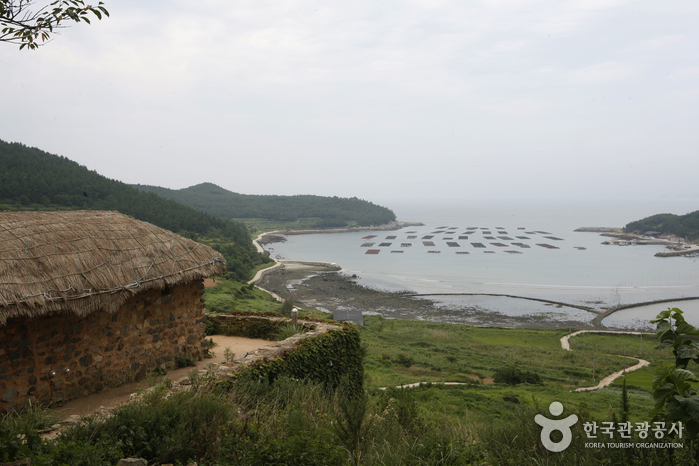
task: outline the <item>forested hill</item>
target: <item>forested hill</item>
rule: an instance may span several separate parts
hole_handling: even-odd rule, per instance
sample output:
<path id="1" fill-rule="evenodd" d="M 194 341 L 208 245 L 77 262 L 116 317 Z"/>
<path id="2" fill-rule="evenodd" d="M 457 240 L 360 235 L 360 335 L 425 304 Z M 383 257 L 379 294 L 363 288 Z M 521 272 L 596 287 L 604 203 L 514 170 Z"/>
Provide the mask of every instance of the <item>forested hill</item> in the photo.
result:
<path id="1" fill-rule="evenodd" d="M 294 221 L 300 218 L 317 218 L 316 227 L 342 227 L 350 225 L 368 226 L 385 224 L 396 220 L 396 216 L 391 210 L 357 198 L 344 198 L 309 195 L 282 196 L 276 195 L 245 195 L 229 191 L 211 183 L 205 183 L 178 190 L 144 185 L 132 185 L 136 188 L 146 192 L 152 192 L 217 217 L 226 218 L 259 218 L 278 221 Z"/>
<path id="2" fill-rule="evenodd" d="M 648 231 L 657 231 L 666 234 L 672 234 L 681 237 L 686 237 L 689 241 L 699 239 L 699 210 L 683 215 L 668 214 L 668 213 L 655 215 L 636 221 L 630 223 L 624 228 L 625 232 L 634 232 L 642 234 Z"/>
<path id="3" fill-rule="evenodd" d="M 68 159 L 17 143 L 8 143 L 0 140 L 0 210 L 115 210 L 180 234 L 205 242 L 223 254 L 228 262 L 227 269 L 241 279 L 247 277 L 250 269 L 268 260 L 256 252 L 246 227 L 240 223 L 214 217 L 153 194 L 137 190 L 127 184 L 107 178 Z M 217 238 L 213 243 L 205 239 Z"/>

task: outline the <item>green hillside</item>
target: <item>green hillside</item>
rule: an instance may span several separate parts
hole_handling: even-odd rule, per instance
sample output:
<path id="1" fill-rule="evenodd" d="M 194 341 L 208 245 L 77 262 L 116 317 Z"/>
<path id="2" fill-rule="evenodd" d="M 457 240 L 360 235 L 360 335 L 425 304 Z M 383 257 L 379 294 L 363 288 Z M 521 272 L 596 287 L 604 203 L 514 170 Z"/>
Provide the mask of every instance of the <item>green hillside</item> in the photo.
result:
<path id="1" fill-rule="evenodd" d="M 665 234 L 670 234 L 686 238 L 691 241 L 699 239 L 699 211 L 695 211 L 684 215 L 678 215 L 666 213 L 655 215 L 636 221 L 630 223 L 625 226 L 624 231 L 628 233 L 644 233 L 648 231 L 656 231 Z"/>
<path id="2" fill-rule="evenodd" d="M 0 140 L 0 210 L 115 210 L 213 246 L 227 258 L 229 271 L 237 278 L 246 278 L 252 269 L 269 260 L 255 251 L 246 227 L 239 223 L 214 217 L 153 194 L 139 191 L 124 183 L 109 179 L 64 157 L 55 155 L 17 143 L 8 143 Z"/>
<path id="3" fill-rule="evenodd" d="M 395 220 L 396 216 L 391 210 L 357 198 L 344 198 L 309 195 L 282 196 L 274 195 L 245 195 L 229 191 L 211 183 L 204 183 L 179 190 L 143 185 L 132 185 L 143 192 L 150 192 L 220 218 L 257 218 L 285 222 L 292 222 L 302 218 L 316 218 L 314 226 L 321 228 L 343 227 L 355 225 L 364 226 L 385 224 Z"/>

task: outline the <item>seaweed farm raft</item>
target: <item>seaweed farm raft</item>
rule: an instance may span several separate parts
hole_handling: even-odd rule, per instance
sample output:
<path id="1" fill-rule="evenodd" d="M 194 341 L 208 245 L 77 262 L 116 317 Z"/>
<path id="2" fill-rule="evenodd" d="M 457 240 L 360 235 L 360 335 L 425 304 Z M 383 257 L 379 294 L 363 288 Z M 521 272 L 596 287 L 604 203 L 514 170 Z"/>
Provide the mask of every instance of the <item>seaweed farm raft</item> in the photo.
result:
<path id="1" fill-rule="evenodd" d="M 536 252 L 532 247 L 537 246 L 544 249 L 553 250 L 562 248 L 542 241 L 546 240 L 564 243 L 564 238 L 547 231 L 530 229 L 520 226 L 509 228 L 502 226 L 491 227 L 483 226 L 472 226 L 464 227 L 443 225 L 436 228 L 425 227 L 423 231 L 416 230 L 404 231 L 399 230 L 395 233 L 384 236 L 384 240 L 376 242 L 378 235 L 368 235 L 361 237 L 359 247 L 366 248 L 363 254 L 372 255 L 377 255 L 383 250 L 392 253 L 404 254 L 410 256 L 420 251 L 432 254 L 446 253 L 465 256 L 470 253 L 464 249 L 475 249 L 490 254 L 500 251 L 513 256 Z M 408 251 L 414 244 L 420 245 L 423 247 Z M 576 250 L 583 251 L 587 248 L 576 246 Z M 454 240 L 467 241 L 462 243 Z M 517 232 L 511 235 L 507 232 Z"/>

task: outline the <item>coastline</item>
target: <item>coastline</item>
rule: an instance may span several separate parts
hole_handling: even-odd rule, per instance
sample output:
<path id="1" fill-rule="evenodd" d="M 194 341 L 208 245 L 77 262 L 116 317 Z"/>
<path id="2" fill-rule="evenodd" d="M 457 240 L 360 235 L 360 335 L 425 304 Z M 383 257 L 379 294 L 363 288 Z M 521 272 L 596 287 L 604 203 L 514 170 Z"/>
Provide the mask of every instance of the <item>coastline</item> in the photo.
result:
<path id="1" fill-rule="evenodd" d="M 255 283 L 256 287 L 268 293 L 280 302 L 289 297 L 299 306 L 329 312 L 340 310 L 358 310 L 366 314 L 379 314 L 386 318 L 420 320 L 492 327 L 525 328 L 544 328 L 613 329 L 617 327 L 607 327 L 603 322 L 604 318 L 619 310 L 657 303 L 681 300 L 694 300 L 698 297 L 687 297 L 635 303 L 598 310 L 585 306 L 536 298 L 506 294 L 470 293 L 455 293 L 457 295 L 502 297 L 538 301 L 552 307 L 551 312 L 556 312 L 561 320 L 554 319 L 545 312 L 514 316 L 479 306 L 462 306 L 447 307 L 429 299 L 428 296 L 449 295 L 453 293 L 442 293 L 421 295 L 408 291 L 391 292 L 359 284 L 356 277 L 342 273 L 342 267 L 333 262 L 286 260 L 274 259 L 276 265 L 260 271 L 249 283 Z M 263 245 L 285 240 L 284 236 L 292 234 L 305 234 L 336 233 L 352 231 L 374 231 L 391 230 L 407 226 L 423 225 L 415 222 L 395 222 L 391 224 L 372 227 L 319 230 L 275 231 L 262 233 L 253 241 L 258 251 L 268 254 Z M 560 316 L 561 312 L 554 309 L 564 307 L 576 308 L 594 314 L 594 319 L 587 320 L 572 316 Z M 586 228 L 586 230 L 615 230 L 610 228 Z M 603 236 L 614 236 L 609 233 Z"/>

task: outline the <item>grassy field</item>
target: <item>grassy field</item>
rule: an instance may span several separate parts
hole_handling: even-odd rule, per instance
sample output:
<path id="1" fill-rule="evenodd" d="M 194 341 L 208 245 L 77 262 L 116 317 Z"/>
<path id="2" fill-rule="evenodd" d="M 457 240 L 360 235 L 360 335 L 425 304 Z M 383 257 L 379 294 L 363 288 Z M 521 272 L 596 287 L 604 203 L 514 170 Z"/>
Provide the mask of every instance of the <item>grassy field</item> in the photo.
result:
<path id="1" fill-rule="evenodd" d="M 365 381 L 368 389 L 420 382 L 465 382 L 469 385 L 422 387 L 418 396 L 422 408 L 428 416 L 452 415 L 464 418 L 470 415 L 502 416 L 520 404 L 547 405 L 553 401 L 559 401 L 569 408 L 581 411 L 596 419 L 606 419 L 610 407 L 619 404 L 620 385 L 590 392 L 574 392 L 575 388 L 595 385 L 602 378 L 624 367 L 624 345 L 628 356 L 634 356 L 641 351 L 640 337 L 613 335 L 580 335 L 571 340 L 572 352 L 561 349 L 560 340 L 569 330 L 542 330 L 483 328 L 405 320 L 389 320 L 376 316 L 365 316 L 365 325 L 361 330 L 363 342 L 366 346 Z M 643 344 L 643 358 L 651 361 L 651 367 L 627 375 L 634 409 L 631 417 L 645 420 L 653 406 L 650 387 L 655 366 L 671 356 L 655 349 L 655 337 L 646 335 Z M 495 372 L 504 367 L 515 367 L 521 371 L 539 374 L 542 383 L 509 385 L 493 383 Z M 636 360 L 626 359 L 626 367 L 634 365 Z M 593 382 L 593 356 L 595 377 Z"/>

